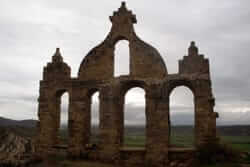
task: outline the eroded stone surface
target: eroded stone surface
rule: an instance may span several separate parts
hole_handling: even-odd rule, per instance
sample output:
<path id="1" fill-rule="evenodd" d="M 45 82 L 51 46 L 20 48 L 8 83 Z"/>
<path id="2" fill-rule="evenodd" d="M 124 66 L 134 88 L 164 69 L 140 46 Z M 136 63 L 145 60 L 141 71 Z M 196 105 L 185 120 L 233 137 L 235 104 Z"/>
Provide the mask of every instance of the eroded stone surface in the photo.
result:
<path id="1" fill-rule="evenodd" d="M 31 140 L 17 135 L 10 130 L 1 128 L 0 131 L 0 166 L 4 166 L 17 167 L 27 166 L 35 160 L 33 154 L 34 156 L 34 145 Z"/>

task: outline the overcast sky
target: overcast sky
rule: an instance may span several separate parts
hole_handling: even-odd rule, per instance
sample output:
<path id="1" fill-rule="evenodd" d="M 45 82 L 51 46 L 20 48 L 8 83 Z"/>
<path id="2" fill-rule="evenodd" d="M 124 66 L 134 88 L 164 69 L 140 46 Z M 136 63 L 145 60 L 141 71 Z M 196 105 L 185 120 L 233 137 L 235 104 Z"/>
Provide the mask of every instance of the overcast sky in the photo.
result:
<path id="1" fill-rule="evenodd" d="M 209 0 L 205 1 L 195 0 L 127 0 L 127 5 L 137 17 L 138 23 L 134 26 L 138 36 L 158 49 L 165 61 L 169 73 L 177 73 L 178 61 L 186 54 L 190 41 L 196 41 L 201 53 L 210 60 L 210 65 L 214 95 L 216 99 L 216 105 L 215 109 L 220 115 L 219 124 L 250 124 L 250 72 L 249 68 L 250 56 L 250 0 Z M 121 0 L 107 0 L 103 1 L 97 0 L 86 1 L 46 0 L 0 0 L 0 52 L 1 56 L 0 67 L 0 116 L 16 119 L 37 119 L 37 102 L 39 86 L 39 81 L 42 77 L 42 69 L 51 59 L 56 47 L 60 47 L 64 60 L 72 68 L 72 77 L 76 77 L 78 69 L 82 60 L 87 53 L 104 39 L 111 28 L 111 24 L 108 17 L 120 6 Z M 179 88 L 171 95 L 171 115 L 175 123 L 184 122 L 188 123 L 193 122 L 193 110 L 192 93 L 186 88 Z M 135 124 L 144 122 L 145 118 L 143 110 L 144 100 L 144 91 L 136 89 L 128 93 L 126 97 L 126 122 Z M 127 42 L 119 42 L 116 51 L 117 58 L 116 64 L 120 65 L 120 71 L 126 71 L 126 63 L 127 48 Z"/>

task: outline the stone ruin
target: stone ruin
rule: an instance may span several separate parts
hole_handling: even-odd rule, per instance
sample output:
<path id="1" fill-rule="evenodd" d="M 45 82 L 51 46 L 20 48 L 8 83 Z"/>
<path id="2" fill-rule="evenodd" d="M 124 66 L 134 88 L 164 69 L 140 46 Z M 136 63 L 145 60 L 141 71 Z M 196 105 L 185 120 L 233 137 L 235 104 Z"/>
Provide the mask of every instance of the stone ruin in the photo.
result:
<path id="1" fill-rule="evenodd" d="M 179 61 L 179 70 L 177 74 L 168 74 L 166 66 L 159 52 L 153 47 L 139 38 L 134 30 L 134 24 L 137 23 L 136 17 L 131 11 L 126 8 L 124 1 L 118 11 L 114 12 L 110 19 L 112 26 L 111 30 L 104 41 L 95 47 L 86 55 L 81 63 L 77 78 L 71 78 L 71 68 L 64 62 L 59 47 L 56 52 L 52 57 L 52 61 L 44 67 L 43 78 L 40 82 L 39 111 L 38 110 L 39 121 L 38 125 L 39 133 L 37 139 L 37 152 L 41 154 L 47 153 L 53 150 L 59 141 L 58 136 L 60 124 L 60 100 L 63 93 L 68 92 L 69 96 L 69 117 L 68 126 L 69 138 L 67 152 L 69 157 L 88 159 L 92 159 L 107 162 L 112 162 L 123 161 L 128 163 L 141 164 L 151 164 L 156 166 L 160 166 L 169 162 L 174 151 L 170 146 L 170 136 L 169 97 L 174 88 L 180 86 L 184 86 L 190 89 L 194 96 L 194 104 L 195 108 L 194 115 L 194 123 L 195 149 L 201 148 L 204 145 L 217 142 L 216 131 L 216 119 L 218 115 L 214 110 L 215 101 L 212 91 L 209 66 L 209 60 L 199 53 L 194 41 L 188 49 L 188 55 Z M 146 138 L 145 148 L 140 150 L 127 150 L 123 147 L 124 137 L 124 100 L 127 91 L 135 87 L 143 88 L 145 92 Z M 128 40 L 130 55 L 129 59 L 129 75 L 114 77 L 114 52 L 116 43 L 121 40 Z M 91 128 L 91 96 L 98 91 L 99 93 L 100 107 L 99 142 L 95 150 L 90 151 L 87 145 L 90 144 Z"/>

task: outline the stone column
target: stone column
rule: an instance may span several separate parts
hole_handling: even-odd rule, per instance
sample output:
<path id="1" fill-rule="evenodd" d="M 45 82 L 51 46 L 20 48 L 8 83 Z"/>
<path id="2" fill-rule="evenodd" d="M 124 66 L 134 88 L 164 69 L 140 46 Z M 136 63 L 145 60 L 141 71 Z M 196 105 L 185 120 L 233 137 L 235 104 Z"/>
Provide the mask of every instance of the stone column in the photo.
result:
<path id="1" fill-rule="evenodd" d="M 124 113 L 125 115 L 124 111 L 125 97 L 121 97 L 116 99 L 118 103 L 116 104 L 119 105 L 119 109 L 117 109 L 116 113 L 117 117 L 115 121 L 117 122 L 114 124 L 118 125 L 119 139 L 120 148 L 121 147 L 123 147 L 125 141 L 124 140 L 125 130 Z"/>
<path id="2" fill-rule="evenodd" d="M 119 114 L 120 106 L 120 99 L 107 93 L 103 94 L 101 92 L 100 97 L 100 140 L 100 153 L 99 157 L 101 161 L 108 162 L 113 162 L 119 158 L 120 138 L 120 127 L 119 123 L 121 123 L 121 118 Z"/>
<path id="3" fill-rule="evenodd" d="M 56 129 L 54 129 L 54 133 L 55 137 L 54 144 L 55 145 L 59 144 L 61 139 L 60 138 L 60 123 L 61 119 L 60 121 L 61 117 L 61 97 L 56 97 L 56 99 L 54 99 L 53 106 L 54 104 L 53 118 L 54 122 L 53 123 L 54 125 L 52 126 Z"/>
<path id="4" fill-rule="evenodd" d="M 50 126 L 52 131 L 51 132 L 51 139 L 52 147 L 60 143 L 59 139 L 60 141 L 59 137 L 60 121 L 60 111 L 61 97 L 59 97 L 51 96 L 49 101 L 48 103 L 49 108 L 50 118 L 47 119 L 51 121 L 51 122 L 46 125 L 49 126 Z"/>
<path id="5" fill-rule="evenodd" d="M 70 101 L 69 122 L 69 142 L 68 155 L 72 158 L 78 158 L 82 157 L 83 158 L 87 158 L 87 153 L 88 153 L 85 146 L 89 143 L 90 131 L 90 101 L 88 97 L 84 97 L 86 98 L 74 98 Z"/>
<path id="6" fill-rule="evenodd" d="M 209 141 L 210 144 L 218 144 L 219 138 L 217 136 L 216 124 L 216 120 L 219 116 L 217 112 L 214 112 L 214 109 L 215 101 L 213 97 L 209 98 L 209 107 L 210 105 L 209 114 L 209 118 L 208 129 L 208 133 L 207 137 Z"/>
<path id="7" fill-rule="evenodd" d="M 197 79 L 195 83 L 195 144 L 197 148 L 202 147 L 206 145 L 211 143 L 216 140 L 216 112 L 215 114 L 213 110 L 214 104 L 214 99 L 212 94 L 211 81 L 208 79 Z"/>
<path id="8" fill-rule="evenodd" d="M 37 150 L 38 154 L 45 155 L 51 151 L 51 149 L 55 143 L 56 139 L 55 128 L 56 127 L 55 114 L 52 112 L 54 111 L 53 104 L 54 104 L 52 100 L 50 100 L 46 97 L 39 96 L 39 107 L 38 112 L 39 122 L 39 126 L 38 145 Z"/>
<path id="9" fill-rule="evenodd" d="M 197 96 L 199 97 L 195 97 L 195 143 L 196 147 L 201 147 L 202 145 L 206 145 L 209 140 L 208 139 L 210 131 L 209 133 L 209 131 L 211 123 L 210 119 L 211 115 L 211 110 L 209 101 L 209 97 L 205 96 Z"/>
<path id="10" fill-rule="evenodd" d="M 161 97 L 157 97 L 147 96 L 146 99 L 146 164 L 148 164 L 154 167 L 155 166 L 157 167 L 166 165 L 168 160 L 168 153 L 169 133 L 169 127 L 168 123 L 169 119 L 168 116 L 169 108 L 169 104 L 168 99 L 165 99 Z"/>
<path id="11" fill-rule="evenodd" d="M 210 115 L 209 129 L 209 133 L 210 139 L 211 141 L 215 141 L 216 142 L 218 140 L 217 135 L 216 124 L 216 120 L 218 117 L 218 113 L 216 112 L 212 112 Z"/>

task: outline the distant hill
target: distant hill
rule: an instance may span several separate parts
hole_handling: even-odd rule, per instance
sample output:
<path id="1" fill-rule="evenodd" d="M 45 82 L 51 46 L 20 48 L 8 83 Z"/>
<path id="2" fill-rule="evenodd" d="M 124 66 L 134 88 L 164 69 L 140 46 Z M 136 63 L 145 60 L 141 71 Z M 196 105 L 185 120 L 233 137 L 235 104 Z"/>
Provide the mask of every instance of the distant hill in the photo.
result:
<path id="1" fill-rule="evenodd" d="M 235 125 L 233 126 L 218 126 L 217 129 L 218 134 L 222 136 L 230 135 L 231 136 L 250 136 L 250 125 Z"/>
<path id="2" fill-rule="evenodd" d="M 0 127 L 6 127 L 10 129 L 14 130 L 19 133 L 17 134 L 22 134 L 23 136 L 35 134 L 37 121 L 35 120 L 25 120 L 19 121 L 0 117 Z M 250 136 L 250 125 L 234 125 L 232 126 L 217 126 L 217 131 L 218 135 L 225 136 Z M 181 126 L 173 126 L 171 129 L 171 133 L 178 134 L 193 135 L 194 133 L 193 126 L 187 125 L 183 125 Z M 134 136 L 135 135 L 144 135 L 145 133 L 145 126 L 134 126 L 130 125 L 132 126 L 127 126 L 125 129 L 125 134 Z M 91 128 L 93 133 L 97 133 L 98 132 L 98 128 L 99 127 L 95 126 Z M 67 131 L 67 125 L 63 125 L 61 128 L 62 131 Z"/>
<path id="3" fill-rule="evenodd" d="M 14 127 L 16 126 L 26 128 L 35 128 L 37 123 L 37 121 L 35 120 L 24 120 L 20 121 L 4 118 L 5 117 L 0 117 L 0 127 Z"/>

